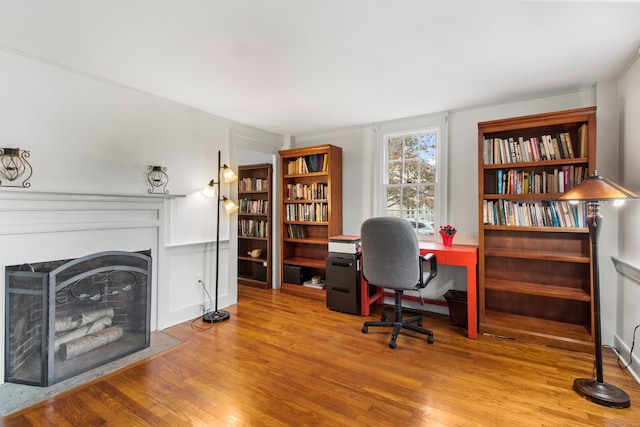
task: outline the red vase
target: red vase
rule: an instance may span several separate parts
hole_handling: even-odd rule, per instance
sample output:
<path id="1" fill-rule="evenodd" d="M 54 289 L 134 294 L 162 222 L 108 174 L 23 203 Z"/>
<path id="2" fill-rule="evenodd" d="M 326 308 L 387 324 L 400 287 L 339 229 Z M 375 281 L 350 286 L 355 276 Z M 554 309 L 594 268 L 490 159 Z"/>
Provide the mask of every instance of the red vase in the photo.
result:
<path id="1" fill-rule="evenodd" d="M 442 231 L 440 231 L 440 234 L 442 238 L 443 244 L 446 246 L 452 246 L 453 236 L 454 238 L 455 233 L 451 234 L 448 234 Z"/>

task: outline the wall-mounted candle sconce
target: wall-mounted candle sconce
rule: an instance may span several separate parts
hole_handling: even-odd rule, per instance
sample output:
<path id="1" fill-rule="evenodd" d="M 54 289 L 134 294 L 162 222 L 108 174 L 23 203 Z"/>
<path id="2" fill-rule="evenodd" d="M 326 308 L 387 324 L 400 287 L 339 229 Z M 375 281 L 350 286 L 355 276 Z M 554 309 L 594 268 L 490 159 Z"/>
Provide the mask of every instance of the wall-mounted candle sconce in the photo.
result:
<path id="1" fill-rule="evenodd" d="M 0 177 L 3 179 L 8 181 L 9 183 L 0 180 L 0 186 L 11 187 L 20 187 L 27 188 L 32 185 L 28 181 L 32 175 L 32 168 L 27 159 L 30 157 L 30 152 L 16 148 L 0 148 Z"/>
<path id="2" fill-rule="evenodd" d="M 151 187 L 148 191 L 151 195 L 152 194 L 156 193 L 156 189 L 159 190 L 158 193 L 168 194 L 170 192 L 166 188 L 169 178 L 166 172 L 167 168 L 160 166 L 148 166 L 149 170 L 147 177 L 149 183 Z"/>

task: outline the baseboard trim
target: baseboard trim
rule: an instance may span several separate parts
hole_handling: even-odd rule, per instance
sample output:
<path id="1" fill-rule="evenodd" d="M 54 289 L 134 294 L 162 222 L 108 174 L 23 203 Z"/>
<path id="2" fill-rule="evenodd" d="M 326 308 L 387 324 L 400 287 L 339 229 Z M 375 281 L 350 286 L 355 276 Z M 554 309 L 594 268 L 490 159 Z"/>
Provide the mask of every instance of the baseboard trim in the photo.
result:
<path id="1" fill-rule="evenodd" d="M 617 335 L 614 335 L 614 346 L 617 350 L 619 359 L 623 366 L 627 366 L 629 362 L 630 349 L 626 345 Z M 636 382 L 640 384 L 640 359 L 637 355 L 632 355 L 632 362 L 627 369 L 636 381 Z"/>

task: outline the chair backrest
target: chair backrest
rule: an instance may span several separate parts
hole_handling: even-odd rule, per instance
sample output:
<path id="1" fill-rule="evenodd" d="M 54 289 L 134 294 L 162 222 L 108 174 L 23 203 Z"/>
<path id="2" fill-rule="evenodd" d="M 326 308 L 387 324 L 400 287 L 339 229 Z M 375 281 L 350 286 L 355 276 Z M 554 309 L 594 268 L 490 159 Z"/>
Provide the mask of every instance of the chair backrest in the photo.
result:
<path id="1" fill-rule="evenodd" d="M 361 227 L 361 237 L 363 268 L 363 275 L 370 284 L 391 289 L 414 289 L 420 280 L 420 269 L 419 248 L 415 230 L 407 220 L 395 217 L 376 217 L 365 220 Z"/>

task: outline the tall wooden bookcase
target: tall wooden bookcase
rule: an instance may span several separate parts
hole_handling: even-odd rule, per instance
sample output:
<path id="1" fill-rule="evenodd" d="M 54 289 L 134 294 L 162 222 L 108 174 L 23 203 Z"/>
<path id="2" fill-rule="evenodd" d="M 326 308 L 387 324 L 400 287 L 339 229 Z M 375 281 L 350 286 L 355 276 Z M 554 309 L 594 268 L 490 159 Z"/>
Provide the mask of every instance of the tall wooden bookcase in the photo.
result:
<path id="1" fill-rule="evenodd" d="M 244 285 L 266 289 L 271 287 L 272 267 L 271 221 L 272 215 L 272 164 L 263 164 L 238 166 L 238 196 L 240 208 L 238 216 L 238 283 Z M 253 256 L 251 254 L 257 255 L 256 250 L 260 252 L 259 256 Z"/>
<path id="2" fill-rule="evenodd" d="M 326 299 L 325 290 L 306 287 L 301 283 L 299 272 L 304 280 L 314 276 L 325 278 L 326 259 L 328 255 L 328 242 L 330 237 L 342 234 L 342 148 L 331 145 L 320 145 L 280 151 L 281 181 L 280 193 L 281 237 L 281 291 L 320 300 Z"/>
<path id="3" fill-rule="evenodd" d="M 596 108 L 578 109 L 478 123 L 479 174 L 479 328 L 481 332 L 591 353 L 594 345 L 593 292 L 591 277 L 592 260 L 583 204 L 575 206 L 557 200 L 562 193 L 593 173 L 596 165 Z"/>

